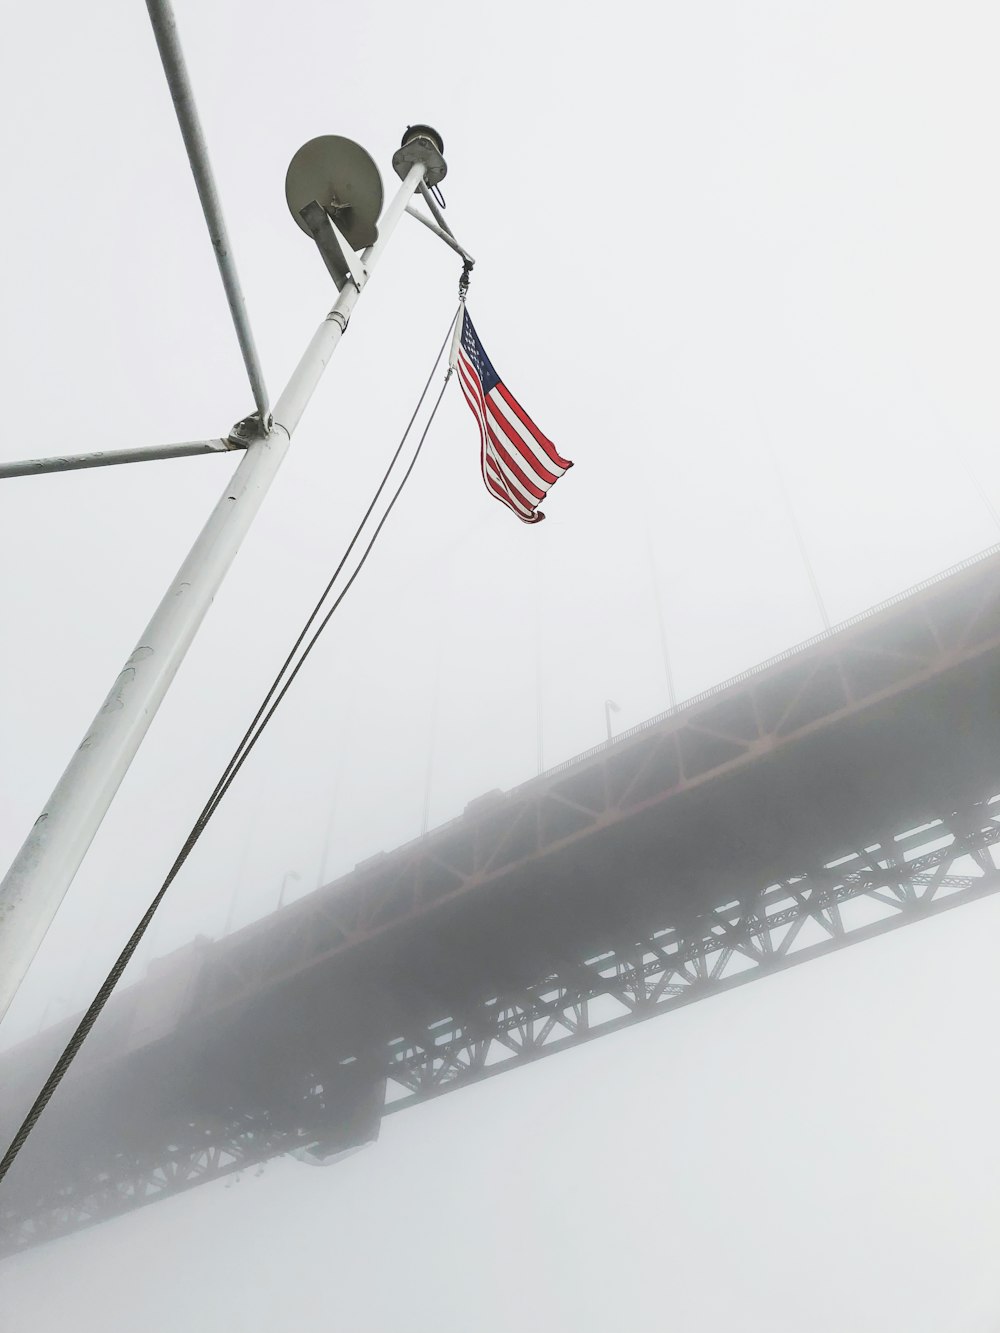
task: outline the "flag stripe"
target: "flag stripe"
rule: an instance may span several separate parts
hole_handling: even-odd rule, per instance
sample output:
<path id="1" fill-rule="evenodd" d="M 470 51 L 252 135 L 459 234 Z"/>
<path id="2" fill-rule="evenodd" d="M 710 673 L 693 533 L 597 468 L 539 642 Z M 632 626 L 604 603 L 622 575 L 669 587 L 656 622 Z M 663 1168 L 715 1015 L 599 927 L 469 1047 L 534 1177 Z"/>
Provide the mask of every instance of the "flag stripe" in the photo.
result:
<path id="1" fill-rule="evenodd" d="M 459 374 L 459 380 L 462 391 L 475 417 L 479 427 L 481 444 L 480 451 L 480 461 L 483 480 L 489 485 L 486 469 L 486 433 L 479 406 L 474 394 L 467 386 L 463 378 L 460 369 Z"/>
<path id="2" fill-rule="evenodd" d="M 504 397 L 499 395 L 499 385 L 491 392 L 490 399 L 494 415 L 502 421 L 508 431 L 516 435 L 522 442 L 522 447 L 531 451 L 538 461 L 536 466 L 550 473 L 555 481 L 565 470 L 552 461 L 546 452 L 537 442 L 533 434 L 524 428 L 519 418 L 509 405 Z"/>
<path id="3" fill-rule="evenodd" d="M 481 404 L 481 393 L 477 379 L 471 384 L 466 383 L 460 363 L 459 370 L 459 379 L 464 394 L 476 418 L 480 428 L 481 448 L 481 472 L 488 489 L 520 518 L 524 521 L 532 521 L 532 505 L 519 501 L 512 496 L 491 454 L 489 441 Z M 494 480 L 488 468 L 497 474 L 498 480 Z"/>
<path id="4" fill-rule="evenodd" d="M 479 408 L 479 415 L 485 422 L 489 443 L 498 459 L 504 464 L 504 470 L 513 484 L 522 492 L 525 503 L 532 507 L 543 499 L 548 487 L 532 479 L 516 462 L 492 428 L 488 414 L 488 401 L 483 398 L 481 387 L 471 370 L 466 368 L 460 354 L 459 363 L 459 373 L 469 390 L 475 394 Z"/>
<path id="5" fill-rule="evenodd" d="M 529 509 L 533 509 L 543 496 L 535 496 L 521 484 L 518 478 L 507 465 L 503 456 L 491 445 L 488 450 L 489 455 L 495 463 L 509 491 L 514 496 Z"/>
<path id="6" fill-rule="evenodd" d="M 520 518 L 525 521 L 531 521 L 532 511 L 529 506 L 522 503 L 511 491 L 497 467 L 496 462 L 491 455 L 486 455 L 486 468 L 483 475 L 489 489 L 500 499 Z"/>
<path id="7" fill-rule="evenodd" d="M 540 431 L 503 384 L 499 383 L 496 387 L 499 393 L 513 410 L 527 429 L 534 437 L 553 463 L 563 471 L 567 470 L 573 465 L 570 461 L 562 458 L 551 441 Z"/>
<path id="8" fill-rule="evenodd" d="M 496 455 L 503 461 L 505 469 L 521 490 L 536 503 L 543 499 L 548 486 L 541 485 L 524 471 L 518 464 L 517 460 L 504 445 L 490 427 L 489 431 L 492 448 Z"/>
<path id="9" fill-rule="evenodd" d="M 503 405 L 502 400 L 498 400 L 494 390 L 486 399 L 487 409 L 492 419 L 524 460 L 525 465 L 546 485 L 546 489 L 554 483 L 557 477 L 550 469 L 549 461 L 545 455 L 541 454 L 534 442 L 525 438 L 520 425 L 510 420 Z"/>

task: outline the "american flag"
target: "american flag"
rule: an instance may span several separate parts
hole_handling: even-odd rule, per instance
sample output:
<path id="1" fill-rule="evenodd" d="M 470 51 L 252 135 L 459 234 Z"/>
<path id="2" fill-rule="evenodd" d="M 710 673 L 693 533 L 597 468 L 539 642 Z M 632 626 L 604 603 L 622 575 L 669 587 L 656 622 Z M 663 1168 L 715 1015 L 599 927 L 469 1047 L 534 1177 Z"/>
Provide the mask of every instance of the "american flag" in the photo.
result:
<path id="1" fill-rule="evenodd" d="M 560 456 L 552 443 L 538 428 L 501 381 L 485 352 L 463 304 L 454 344 L 457 351 L 453 356 L 464 395 L 479 425 L 481 441 L 481 468 L 483 479 L 490 493 L 526 523 L 537 523 L 545 516 L 536 508 L 550 488 L 573 464 Z"/>

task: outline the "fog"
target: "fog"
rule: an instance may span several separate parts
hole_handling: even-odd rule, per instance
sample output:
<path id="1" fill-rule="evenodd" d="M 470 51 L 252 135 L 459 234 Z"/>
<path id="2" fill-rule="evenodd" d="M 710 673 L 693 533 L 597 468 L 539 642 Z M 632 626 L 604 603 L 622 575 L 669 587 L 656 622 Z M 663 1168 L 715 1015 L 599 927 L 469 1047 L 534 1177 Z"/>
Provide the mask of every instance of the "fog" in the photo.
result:
<path id="1" fill-rule="evenodd" d="M 174 886 L 126 977 L 198 936 L 218 937 L 446 820 L 487 790 L 507 789 L 605 739 L 605 699 L 621 731 L 668 706 L 664 643 L 682 700 L 852 615 L 1000 540 L 997 485 L 1000 189 L 993 170 L 998 16 L 987 3 L 635 5 L 359 6 L 176 1 L 177 17 L 271 394 L 276 397 L 334 294 L 327 274 L 284 206 L 283 175 L 294 149 L 318 133 L 347 134 L 368 148 L 392 190 L 391 156 L 407 123 L 428 121 L 445 137 L 447 218 L 477 260 L 468 307 L 502 378 L 575 466 L 545 500 L 546 523 L 523 527 L 482 488 L 476 425 L 451 385 L 421 458 L 365 569 Z M 376 1146 L 321 1172 L 283 1158 L 0 1263 L 0 1327 L 4 1332 L 341 1328 L 372 1332 L 631 1328 L 774 1333 L 987 1333 L 1000 1328 L 1000 1172 L 992 1149 L 1000 1097 L 992 1050 L 998 903 L 987 900 L 387 1118 Z M 9 18 L 0 89 L 7 206 L 0 215 L 5 459 L 224 435 L 253 405 L 143 4 L 112 0 L 82 8 L 62 1 Z M 404 219 L 354 316 L 271 491 L 0 1032 L 5 1048 L 85 1005 L 153 894 L 359 519 L 401 434 L 456 305 L 457 258 L 412 219 Z M 0 863 L 12 858 L 235 465 L 225 456 L 0 482 Z"/>

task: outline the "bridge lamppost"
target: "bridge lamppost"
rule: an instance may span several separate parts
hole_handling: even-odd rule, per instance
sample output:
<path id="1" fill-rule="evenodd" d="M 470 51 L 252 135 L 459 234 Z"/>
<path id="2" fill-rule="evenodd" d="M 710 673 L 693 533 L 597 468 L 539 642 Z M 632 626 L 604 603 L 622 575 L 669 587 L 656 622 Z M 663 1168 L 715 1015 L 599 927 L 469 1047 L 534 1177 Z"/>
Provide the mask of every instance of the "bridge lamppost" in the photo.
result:
<path id="1" fill-rule="evenodd" d="M 604 705 L 607 739 L 610 742 L 613 738 L 613 729 L 611 717 L 612 711 L 616 713 L 620 712 L 620 709 L 616 702 L 610 699 L 606 699 Z"/>
<path id="2" fill-rule="evenodd" d="M 279 910 L 283 907 L 288 883 L 293 880 L 300 881 L 302 876 L 296 871 L 288 871 L 285 875 L 282 881 L 278 899 L 277 908 Z"/>

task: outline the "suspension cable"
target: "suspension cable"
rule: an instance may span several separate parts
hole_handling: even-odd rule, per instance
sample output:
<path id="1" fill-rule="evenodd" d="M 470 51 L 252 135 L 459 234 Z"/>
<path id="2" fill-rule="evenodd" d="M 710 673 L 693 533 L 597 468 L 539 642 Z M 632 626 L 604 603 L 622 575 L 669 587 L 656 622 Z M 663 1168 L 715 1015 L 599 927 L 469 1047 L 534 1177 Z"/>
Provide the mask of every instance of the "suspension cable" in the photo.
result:
<path id="1" fill-rule="evenodd" d="M 75 1030 L 0 1161 L 0 1181 L 3 1180 L 100 1015 L 147 930 L 167 892 L 311 652 L 357 578 L 412 473 L 453 372 L 450 367 L 410 461 L 352 574 L 321 620 L 292 669 L 288 670 L 349 558 L 389 480 L 450 341 L 457 315 L 456 311 L 404 434 L 370 503 L 342 557 L 267 692 L 253 720 L 235 750 L 162 883 Z"/>

